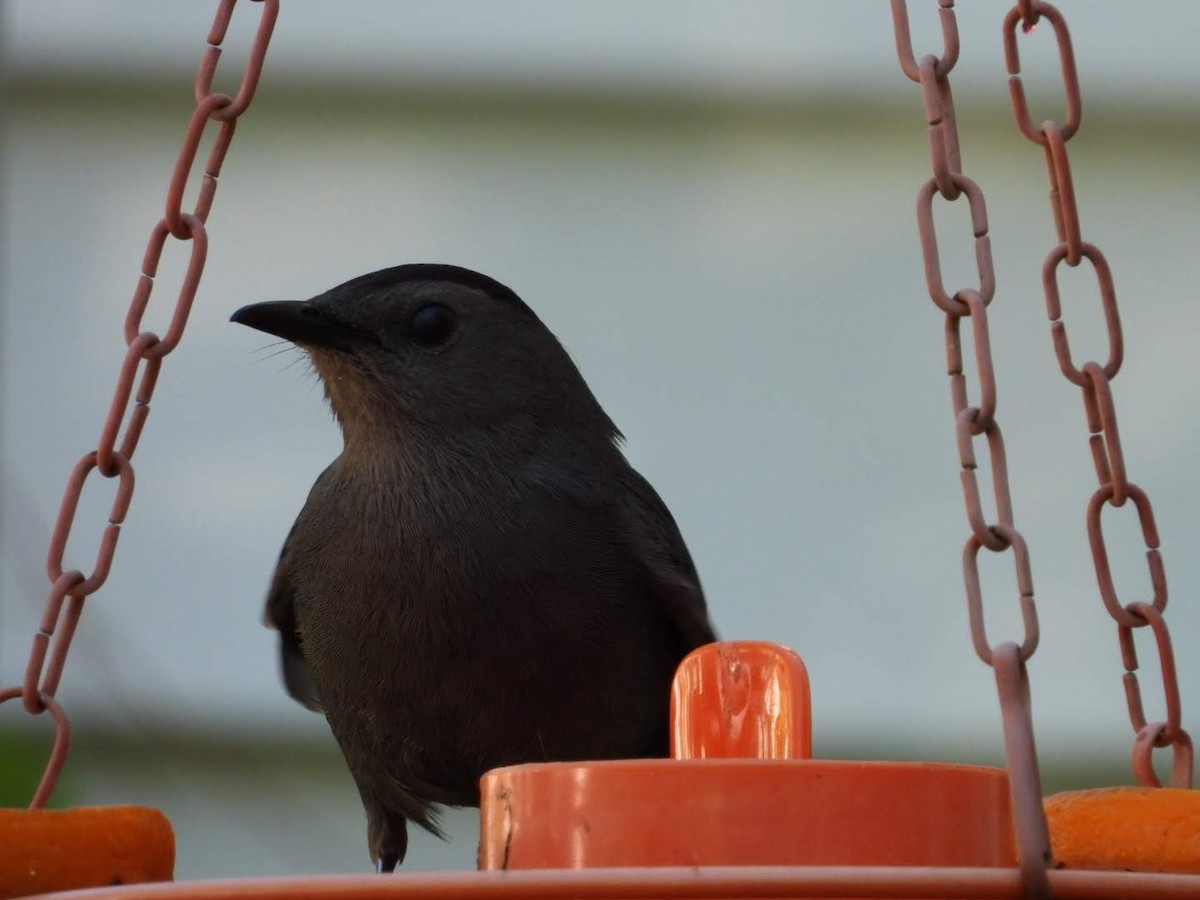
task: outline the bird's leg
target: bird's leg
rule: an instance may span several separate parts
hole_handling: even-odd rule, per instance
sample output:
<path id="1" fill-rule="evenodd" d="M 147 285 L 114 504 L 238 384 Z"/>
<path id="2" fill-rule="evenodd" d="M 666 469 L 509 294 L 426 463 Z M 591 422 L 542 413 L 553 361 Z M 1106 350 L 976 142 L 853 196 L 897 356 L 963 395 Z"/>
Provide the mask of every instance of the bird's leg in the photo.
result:
<path id="1" fill-rule="evenodd" d="M 407 848 L 407 831 L 405 819 L 401 816 L 394 816 L 364 794 L 364 800 L 368 821 L 368 840 L 372 855 L 377 861 L 377 872 L 381 874 L 393 872 L 404 859 Z"/>

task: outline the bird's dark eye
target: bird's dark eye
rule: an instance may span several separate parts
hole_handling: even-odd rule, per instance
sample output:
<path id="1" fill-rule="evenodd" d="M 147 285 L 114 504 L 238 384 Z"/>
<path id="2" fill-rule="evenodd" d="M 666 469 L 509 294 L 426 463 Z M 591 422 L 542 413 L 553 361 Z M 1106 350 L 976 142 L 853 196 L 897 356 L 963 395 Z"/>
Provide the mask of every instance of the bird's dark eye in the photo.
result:
<path id="1" fill-rule="evenodd" d="M 414 314 L 410 323 L 410 332 L 413 338 L 419 343 L 426 346 L 432 346 L 442 343 L 449 337 L 453 330 L 455 322 L 454 313 L 449 309 L 439 304 L 431 304 L 419 308 Z"/>

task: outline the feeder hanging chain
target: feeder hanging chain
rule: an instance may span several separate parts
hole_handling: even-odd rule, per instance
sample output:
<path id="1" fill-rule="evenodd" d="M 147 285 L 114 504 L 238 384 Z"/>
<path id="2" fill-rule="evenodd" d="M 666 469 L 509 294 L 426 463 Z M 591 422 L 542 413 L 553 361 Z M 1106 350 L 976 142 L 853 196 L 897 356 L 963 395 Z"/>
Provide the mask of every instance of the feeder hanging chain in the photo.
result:
<path id="1" fill-rule="evenodd" d="M 1025 0 L 1006 15 L 1003 27 L 1004 52 L 1011 99 L 1018 129 L 1030 141 L 1042 147 L 1048 172 L 1050 205 L 1058 243 L 1047 256 L 1042 267 L 1042 279 L 1054 350 L 1062 375 L 1081 389 L 1089 437 L 1088 444 L 1099 483 L 1087 506 L 1086 523 L 1101 599 L 1118 627 L 1118 635 L 1125 672 L 1123 680 L 1130 720 L 1135 734 L 1132 756 L 1134 773 L 1144 786 L 1162 786 L 1150 759 L 1155 748 L 1172 747 L 1172 787 L 1191 788 L 1194 746 L 1182 724 L 1180 694 L 1170 635 L 1164 615 L 1168 597 L 1167 584 L 1151 502 L 1146 493 L 1129 479 L 1119 433 L 1111 384 L 1122 367 L 1123 339 L 1113 278 L 1107 260 L 1097 247 L 1083 240 L 1066 142 L 1076 135 L 1081 121 L 1081 98 L 1070 34 L 1063 14 L 1052 5 L 1036 0 Z M 1063 318 L 1057 278 L 1060 265 L 1077 266 L 1086 259 L 1095 274 L 1108 338 L 1108 359 L 1102 364 L 1092 361 L 1078 365 L 1073 361 Z M 1049 119 L 1037 127 L 1031 122 L 1021 75 L 1017 28 L 1028 31 L 1043 17 L 1053 29 L 1060 60 L 1066 109 L 1064 124 Z M 1104 506 L 1121 507 L 1132 499 L 1143 534 L 1150 584 L 1151 602 L 1121 602 L 1113 581 L 1101 522 Z M 1138 661 L 1132 631 L 1149 626 L 1154 636 L 1166 705 L 1165 720 L 1146 721 L 1137 675 Z"/>
<path id="2" fill-rule="evenodd" d="M 46 565 L 51 587 L 21 685 L 0 691 L 0 703 L 19 697 L 30 716 L 50 711 L 56 730 L 52 751 L 30 805 L 32 809 L 44 806 L 54 788 L 69 749 L 70 723 L 55 697 L 86 598 L 101 589 L 110 572 L 119 534 L 134 491 L 133 457 L 146 420 L 163 358 L 176 348 L 182 336 L 205 264 L 207 248 L 206 222 L 216 189 L 219 174 L 239 117 L 252 102 L 278 12 L 278 0 L 261 0 L 262 12 L 238 90 L 234 96 L 210 91 L 236 0 L 220 0 L 195 82 L 196 106 L 188 124 L 169 184 L 164 217 L 153 227 L 124 325 L 126 349 L 109 409 L 96 446 L 77 462 L 68 480 L 50 542 Z M 90 575 L 67 567 L 64 561 L 78 503 L 91 472 L 119 480 L 116 495 L 101 536 L 99 552 Z M 141 328 L 155 283 L 154 278 L 168 237 L 191 244 L 189 262 L 164 336 Z M 184 195 L 206 125 L 211 121 L 220 125 L 205 164 L 195 205 L 190 212 L 183 209 Z"/>
<path id="3" fill-rule="evenodd" d="M 984 195 L 980 187 L 964 174 L 949 76 L 959 59 L 960 45 L 953 0 L 938 0 L 943 47 L 941 56 L 926 55 L 918 59 L 912 47 L 906 0 L 891 0 L 897 53 L 902 71 L 921 88 L 933 175 L 918 191 L 916 209 L 923 264 L 929 296 L 945 316 L 944 333 L 957 454 L 970 534 L 963 551 L 962 562 L 971 638 L 976 654 L 994 670 L 1002 717 L 1019 864 L 1026 898 L 1050 897 L 1047 870 L 1052 860 L 1033 732 L 1027 662 L 1038 646 L 1039 631 L 1028 548 L 1015 526 L 1004 442 L 997 415 L 997 392 L 988 325 L 988 310 L 996 289 Z M 983 595 L 978 568 L 978 553 L 984 548 L 997 554 L 1012 550 L 1023 629 L 1020 641 L 990 642 L 985 628 Z M 966 197 L 973 234 L 979 285 L 950 291 L 944 286 L 933 214 L 935 194 L 950 202 Z M 988 524 L 978 481 L 975 440 L 982 437 L 987 445 L 997 522 Z M 972 406 L 962 351 L 962 319 L 970 318 L 978 400 Z"/>

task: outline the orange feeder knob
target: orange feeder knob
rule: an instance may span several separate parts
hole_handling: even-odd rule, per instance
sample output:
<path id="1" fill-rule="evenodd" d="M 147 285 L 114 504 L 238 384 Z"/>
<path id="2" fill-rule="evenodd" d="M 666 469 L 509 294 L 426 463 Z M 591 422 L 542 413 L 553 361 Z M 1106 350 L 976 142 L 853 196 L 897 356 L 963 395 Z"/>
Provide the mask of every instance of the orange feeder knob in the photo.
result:
<path id="1" fill-rule="evenodd" d="M 797 655 L 783 646 L 761 642 L 728 642 L 703 646 L 684 659 L 675 678 L 672 699 L 672 759 L 518 765 L 490 771 L 482 779 L 480 869 L 768 865 L 1011 867 L 1016 862 L 1005 770 L 996 768 L 947 764 L 813 760 L 811 754 L 811 714 L 807 671 Z"/>
<path id="2" fill-rule="evenodd" d="M 0 897 L 16 897 L 66 890 L 168 880 L 172 878 L 175 852 L 173 830 L 164 815 L 156 809 L 131 806 L 83 807 L 60 810 L 28 809 L 0 809 Z"/>

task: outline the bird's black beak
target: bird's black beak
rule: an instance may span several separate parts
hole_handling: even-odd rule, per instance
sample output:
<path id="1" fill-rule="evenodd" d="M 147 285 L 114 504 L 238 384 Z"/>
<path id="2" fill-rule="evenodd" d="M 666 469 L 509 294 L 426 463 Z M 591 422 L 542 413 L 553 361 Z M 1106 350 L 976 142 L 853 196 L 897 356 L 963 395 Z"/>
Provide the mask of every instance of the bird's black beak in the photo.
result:
<path id="1" fill-rule="evenodd" d="M 311 301 L 280 301 L 253 304 L 242 307 L 231 316 L 232 321 L 299 344 L 350 352 L 365 343 L 364 336 L 358 329 L 332 319 L 312 305 Z"/>

